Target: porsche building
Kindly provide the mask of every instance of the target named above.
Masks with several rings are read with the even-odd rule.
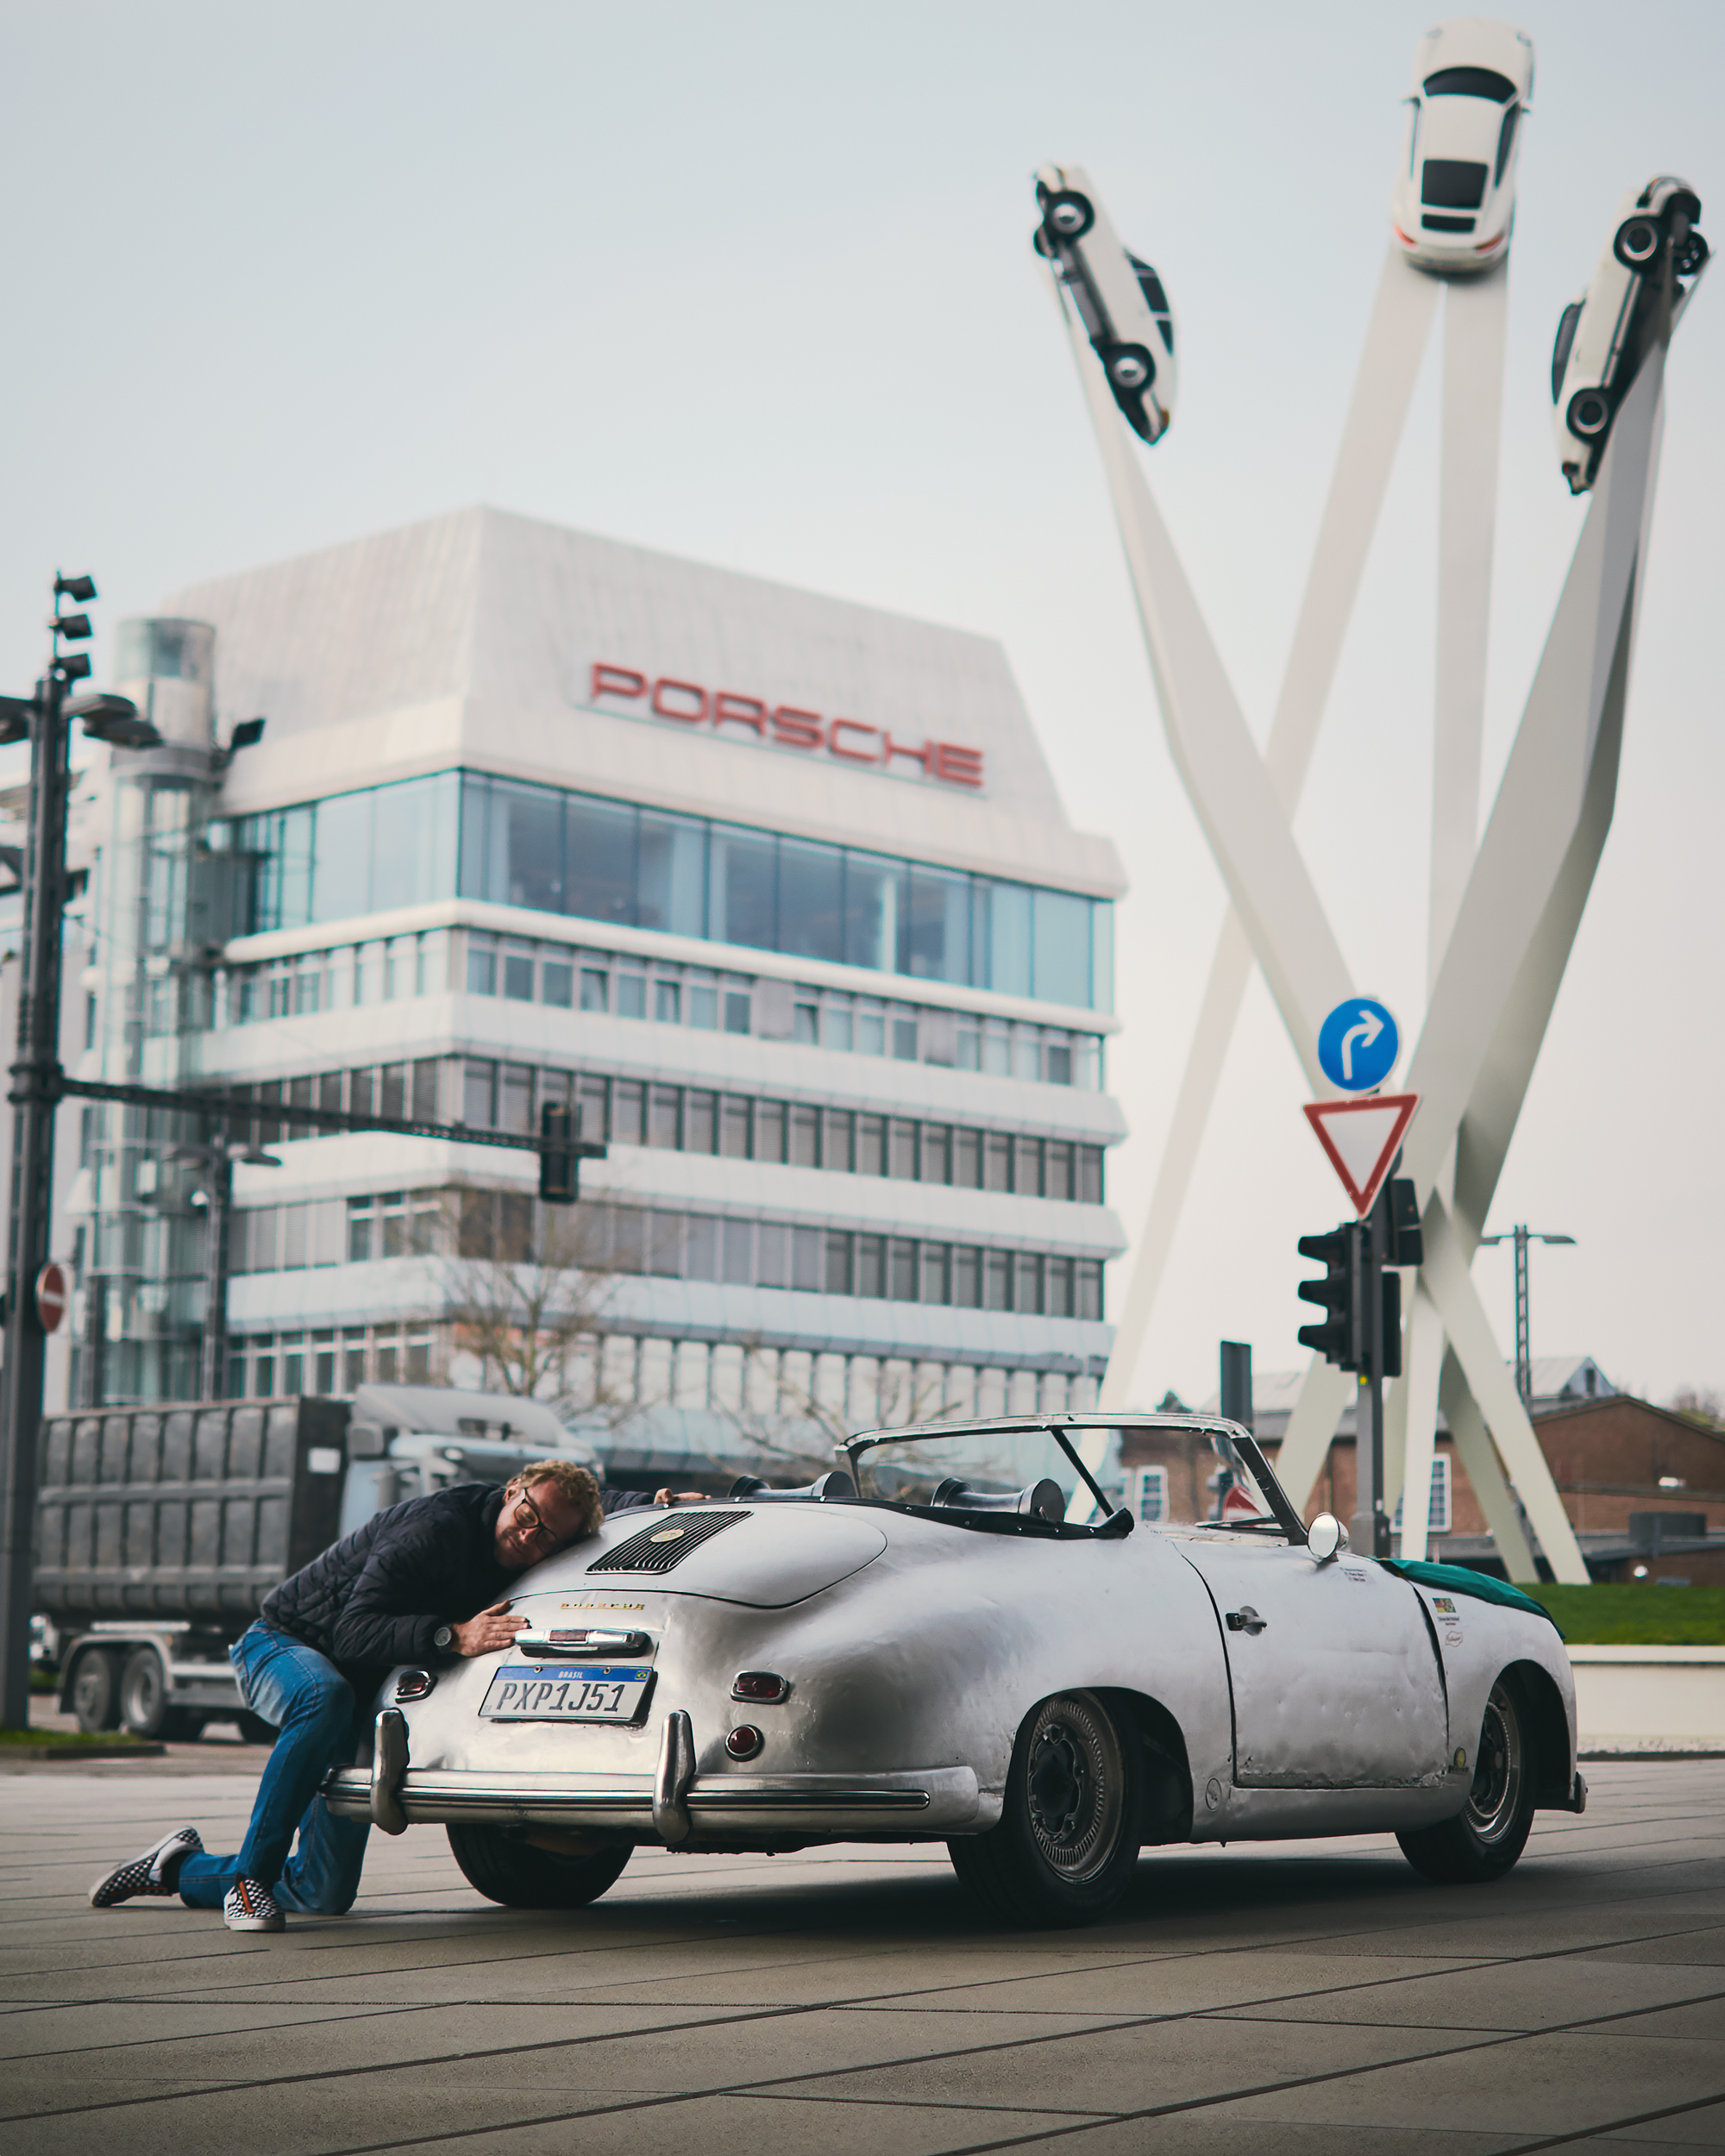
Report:
[[[150,710],[165,745],[115,757],[79,811],[91,883],[73,924],[67,979],[85,985],[67,1058],[85,1076],[244,1090],[268,1150],[231,1169],[229,1393],[342,1392],[368,1379],[532,1384],[637,1475],[795,1453],[837,1426],[1089,1405],[1108,1350],[1104,1268],[1123,1243],[1106,1197],[1107,1150],[1124,1130],[1106,1080],[1117,856],[1069,824],[1001,651],[988,640],[487,510],[472,510],[184,591],[121,630],[116,685]],[[179,1125],[133,1108],[93,1107],[67,1135],[59,1247],[74,1257],[78,1294],[60,1378],[75,1405],[195,1395],[213,1170]],[[529,1131],[549,1101],[570,1103],[605,1156],[586,1163],[576,1208],[541,1204],[535,1155],[418,1137],[271,1127],[267,1107],[292,1103]],[[229,748],[235,724],[258,715],[261,741]]]

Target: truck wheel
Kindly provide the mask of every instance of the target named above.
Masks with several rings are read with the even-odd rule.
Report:
[[[1483,1720],[1473,1782],[1465,1807],[1457,1817],[1428,1828],[1397,1833],[1397,1839],[1410,1864],[1426,1877],[1442,1883],[1485,1883],[1504,1876],[1520,1857],[1530,1832],[1538,1773],[1532,1733],[1512,1685],[1501,1677],[1492,1689]]]
[[[202,1733],[202,1719],[169,1707],[166,1675],[159,1653],[148,1645],[138,1647],[127,1660],[119,1684],[119,1718],[122,1727],[141,1739],[191,1741]]]
[[[543,1909],[570,1908],[586,1905],[602,1896],[621,1874],[632,1853],[632,1845],[624,1844],[586,1856],[565,1856],[512,1838],[504,1830],[492,1826],[449,1824],[445,1830],[457,1865],[471,1885],[487,1898],[508,1907]]]
[[[90,1650],[80,1657],[71,1688],[70,1702],[82,1732],[93,1734],[111,1731],[119,1726],[119,1676],[115,1656],[104,1650]]]
[[[1133,1873],[1142,1839],[1143,1783],[1109,1713],[1093,1694],[1079,1692],[1051,1698],[1032,1712],[1019,1732],[1009,1767],[1002,1821],[987,1833],[949,1840],[949,1854],[961,1883],[999,1919],[1016,1925],[1055,1927],[1085,1924],[1109,1913],[1120,1901]]]

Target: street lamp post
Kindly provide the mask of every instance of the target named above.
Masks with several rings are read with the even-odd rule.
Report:
[[[1525,1224],[1517,1224],[1509,1232],[1480,1237],[1481,1244],[1495,1245],[1508,1241],[1513,1242],[1515,1251],[1515,1321],[1517,1390],[1531,1419],[1534,1394],[1531,1367],[1528,1271],[1529,1244],[1535,1241],[1553,1245],[1574,1245],[1577,1238],[1566,1234],[1534,1232]]]
[[[88,616],[62,611],[64,599],[78,606],[97,596],[91,578],[56,575],[49,663],[31,699],[0,698],[0,743],[31,741],[17,1056],[10,1069],[15,1139],[9,1198],[3,1368],[0,1368],[0,1728],[28,1727],[29,1629],[37,1458],[47,1339],[34,1288],[49,1256],[54,1111],[64,1089],[59,1049],[71,721],[80,718],[94,736],[135,747],[159,738],[128,699],[105,695],[69,697],[68,689],[91,671],[87,655],[65,648],[91,635]]]

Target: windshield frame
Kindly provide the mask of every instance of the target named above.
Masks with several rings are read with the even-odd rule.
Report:
[[[1243,1426],[1220,1417],[1197,1413],[1113,1413],[1093,1411],[1085,1413],[946,1421],[862,1432],[838,1443],[833,1450],[844,1457],[859,1494],[864,1487],[861,1464],[867,1453],[880,1447],[987,1432],[1043,1432],[1054,1439],[1089,1493],[1100,1518],[1078,1531],[1093,1536],[1125,1534],[1138,1524],[1125,1507],[1114,1509],[1080,1454],[1076,1442],[1090,1431],[1156,1429],[1222,1439],[1245,1465],[1271,1508],[1269,1519],[1178,1523],[1199,1528],[1252,1532],[1272,1529],[1302,1548],[1308,1540],[1306,1525],[1277,1481],[1253,1434]]]

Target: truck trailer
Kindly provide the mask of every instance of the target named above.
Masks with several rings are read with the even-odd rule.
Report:
[[[57,1639],[59,1703],[89,1733],[123,1728],[141,1737],[191,1739],[210,1720],[235,1721],[248,1740],[272,1743],[276,1731],[245,1708],[228,1654],[273,1587],[382,1508],[460,1482],[505,1482],[524,1466],[551,1456],[599,1468],[592,1445],[565,1429],[548,1406],[511,1396],[380,1383],[344,1398],[297,1397],[95,1410],[43,1418],[33,1606]]]

